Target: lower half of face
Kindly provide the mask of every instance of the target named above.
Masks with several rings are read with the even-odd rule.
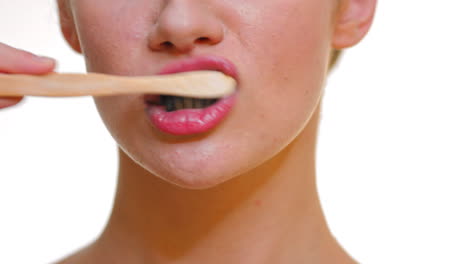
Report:
[[[193,56],[213,55],[225,58],[234,64],[238,73],[238,83],[234,105],[218,124],[206,132],[187,135],[173,135],[160,130],[149,120],[143,95],[133,95],[95,98],[97,107],[107,127],[123,151],[136,162],[151,173],[167,181],[185,188],[198,189],[212,187],[257,167],[283,150],[301,131],[310,119],[320,100],[327,68],[330,47],[332,4],[327,0],[308,0],[174,1],[163,1],[140,0],[136,1],[118,0],[103,0],[97,3],[93,0],[81,0],[72,3],[81,45],[89,71],[121,75],[153,75],[168,63]],[[219,30],[216,43],[196,43],[190,51],[172,52],[168,50],[149,48],[152,38],[174,42],[175,49],[186,38],[193,38],[196,34],[210,36],[209,30]],[[204,31],[175,20],[173,16],[196,21],[206,20],[210,26]]]

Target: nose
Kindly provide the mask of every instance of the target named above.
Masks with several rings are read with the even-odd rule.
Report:
[[[162,51],[180,53],[184,53],[189,52],[194,49],[197,45],[214,45],[222,41],[224,34],[224,30],[223,25],[211,10],[213,10],[213,6],[205,3],[209,1],[176,0],[168,0],[160,12],[153,29],[149,36],[149,48],[155,51]]]

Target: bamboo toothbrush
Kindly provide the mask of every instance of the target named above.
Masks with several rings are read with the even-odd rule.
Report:
[[[163,75],[137,77],[119,76],[95,73],[79,74],[68,74],[54,73],[43,75],[0,74],[0,96],[41,96],[58,97],[81,96],[104,96],[128,94],[141,93],[158,94],[199,98],[218,98],[234,93],[236,82],[233,78],[217,71],[204,71],[195,71]]]

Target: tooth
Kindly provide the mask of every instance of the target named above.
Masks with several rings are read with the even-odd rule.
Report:
[[[164,100],[166,107],[166,111],[171,112],[169,111],[173,111],[175,110],[174,99],[173,97],[166,97]]]
[[[194,107],[197,108],[203,108],[203,103],[202,99],[195,99],[193,100],[194,102]]]
[[[183,98],[184,104],[184,108],[193,108],[193,99],[186,97]]]
[[[183,109],[184,107],[183,102],[183,98],[179,97],[174,97],[175,106],[176,110]]]

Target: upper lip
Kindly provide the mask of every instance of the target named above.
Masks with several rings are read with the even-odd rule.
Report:
[[[212,70],[221,72],[228,76],[233,78],[239,83],[238,73],[236,67],[232,62],[225,58],[217,56],[211,55],[206,56],[202,56],[192,57],[172,62],[164,66],[158,73],[158,75],[192,71],[207,70]],[[143,96],[144,101],[148,103],[154,103],[159,104],[160,100],[160,96],[155,94],[147,94]]]
[[[188,58],[181,60],[175,61],[168,64],[164,67],[161,70],[158,74],[166,74],[184,72],[190,71],[205,70],[212,70],[219,71],[233,78],[238,82],[239,82],[237,69],[234,64],[227,59],[219,56],[210,55],[208,56],[200,56]]]

